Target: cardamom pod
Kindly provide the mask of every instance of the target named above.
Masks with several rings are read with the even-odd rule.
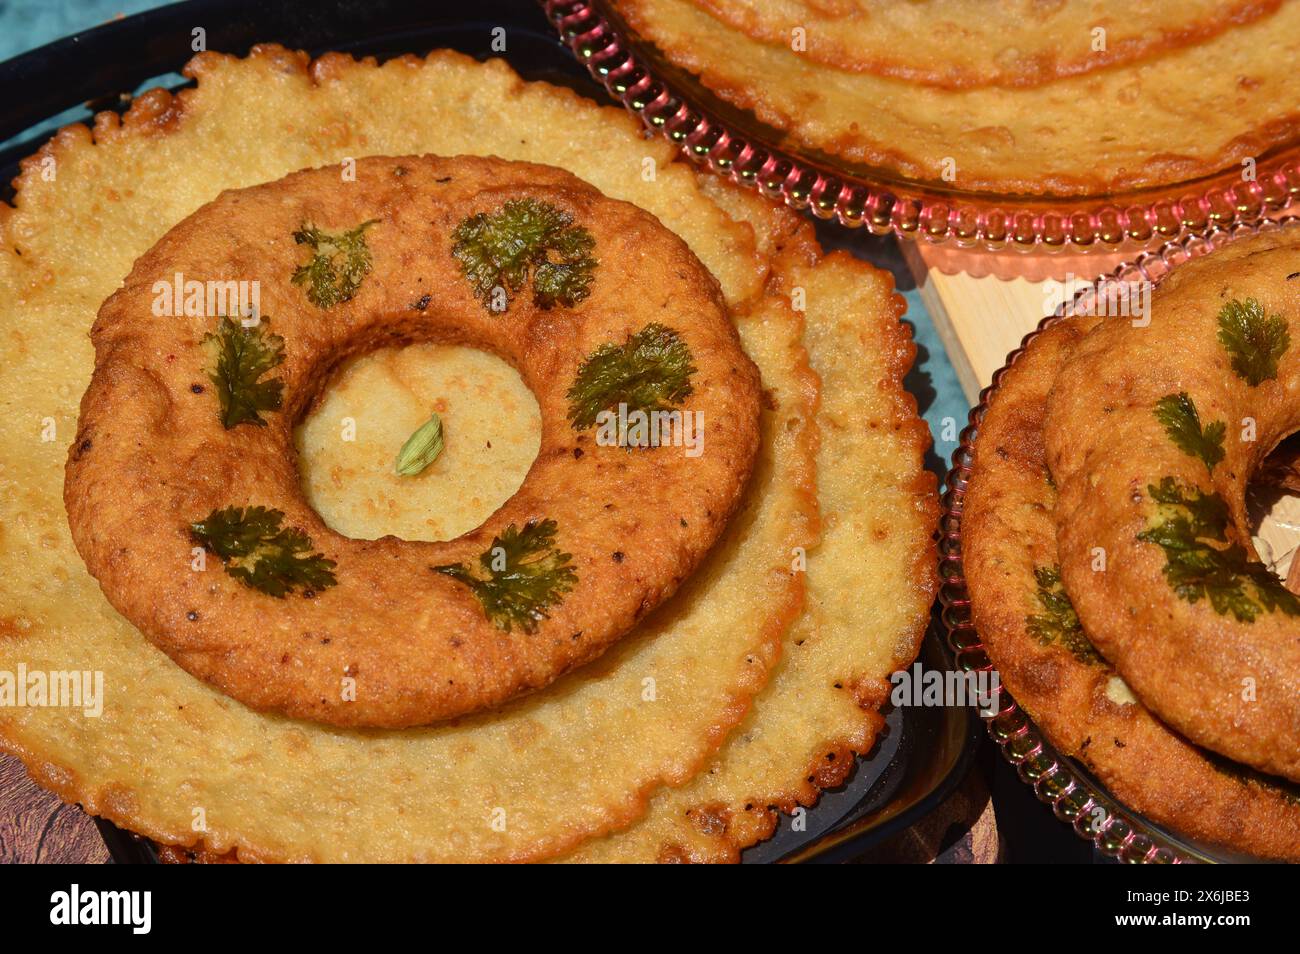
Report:
[[[395,460],[395,471],[399,476],[416,476],[429,466],[440,454],[444,448],[443,429],[440,417],[435,412],[430,419],[410,436],[403,445]]]

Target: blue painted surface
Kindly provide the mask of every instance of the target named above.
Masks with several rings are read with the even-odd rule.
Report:
[[[166,4],[156,0],[17,0],[0,0],[0,62],[58,39],[89,29],[121,16],[126,16]],[[82,107],[73,107],[13,139],[0,142],[0,147],[51,132],[68,123],[84,121],[88,112]],[[159,80],[170,86],[182,79],[175,74],[145,84],[144,88],[159,85]],[[76,69],[76,62],[68,62],[67,69]]]
[[[93,27],[117,17],[164,5],[155,0],[44,0],[0,0],[0,60],[6,59],[54,40]],[[75,68],[75,64],[70,63],[68,68]]]
[[[908,304],[907,320],[913,325],[914,337],[918,347],[917,370],[930,376],[930,386],[935,390],[933,402],[922,411],[934,438],[934,452],[942,462],[935,468],[942,478],[957,444],[957,438],[966,424],[969,407],[953,367],[926,308],[917,290],[913,289],[903,292]]]
[[[907,321],[911,324],[918,349],[918,361],[908,383],[936,440],[930,466],[941,471],[953,452],[956,442],[944,439],[945,434],[956,434],[965,424],[968,406],[931,318],[907,275],[895,241],[845,233],[841,230],[823,227],[818,229],[824,244],[843,247],[893,272],[908,303]],[[59,38],[101,24],[121,14],[127,15],[164,4],[154,0],[0,0],[0,61]],[[85,110],[70,110],[44,125],[50,129],[84,118]]]

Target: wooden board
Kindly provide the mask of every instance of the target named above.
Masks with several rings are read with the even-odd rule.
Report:
[[[0,755],[0,863],[102,863],[108,861],[108,851],[94,822],[76,806],[64,804],[58,797],[36,785],[27,774],[21,762],[7,755]]]
[[[1055,311],[1077,288],[1114,269],[1126,256],[1122,254],[1052,255],[955,249],[914,242],[902,242],[903,253],[969,402],[973,404],[994,373],[1004,365],[1007,357],[1045,316]]]

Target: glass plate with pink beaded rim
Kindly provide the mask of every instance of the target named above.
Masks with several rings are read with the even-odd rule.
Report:
[[[1194,843],[1122,806],[1077,762],[1057,751],[1003,686],[996,715],[984,717],[989,736],[1041,801],[1050,806],[1055,815],[1106,856],[1133,863],[1233,862],[1253,859]],[[991,397],[1003,377],[1037,335],[1068,314],[1084,314],[1117,289],[1138,282],[1158,283],[1181,263],[1202,256],[1234,240],[1284,228],[1300,227],[1300,215],[1212,230],[1204,236],[1191,235],[1144,254],[1084,288],[1024,338],[979,397],[956,449],[945,483],[939,545],[942,617],[958,670],[969,672],[992,670],[993,666],[970,617],[970,600],[963,573],[961,546],[961,522],[972,457],[972,448]]]
[[[638,40],[603,0],[541,0],[548,17],[581,64],[650,129],[660,132],[694,161],[774,199],[845,226],[965,246],[1022,249],[1138,249],[1185,236],[1250,222],[1285,208],[1300,197],[1300,142],[1258,158],[1255,181],[1245,182],[1236,169],[1174,185],[1106,196],[1052,199],[967,192],[932,183],[904,179],[885,170],[847,164],[823,153],[803,152],[782,144],[783,135],[748,113],[723,103],[689,74],[667,63],[652,45]]]

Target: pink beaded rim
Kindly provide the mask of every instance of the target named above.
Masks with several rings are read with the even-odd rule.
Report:
[[[991,397],[1006,374],[1038,334],[1069,314],[1087,314],[1110,292],[1142,282],[1157,284],[1181,263],[1202,256],[1236,239],[1300,225],[1300,216],[1288,216],[1278,220],[1214,230],[1204,236],[1191,235],[1138,257],[1085,287],[1026,336],[982,393],[956,448],[945,483],[939,547],[942,617],[959,671],[991,671],[994,667],[972,622],[961,554],[961,520],[973,456],[972,449]],[[1051,806],[1055,815],[1107,856],[1134,863],[1174,863],[1224,860],[1205,850],[1187,845],[1177,836],[1123,808],[1070,759],[1057,752],[1005,688],[999,689],[998,713],[984,718],[991,738],[1040,800]]]
[[[1300,194],[1300,143],[1257,163],[1255,181],[1245,182],[1234,169],[1216,176],[1155,191],[1105,197],[1051,200],[941,192],[918,183],[876,181],[818,164],[772,146],[776,133],[751,120],[758,132],[725,122],[700,105],[708,91],[675,89],[610,18],[601,0],[541,0],[545,13],[580,63],[643,123],[678,146],[691,160],[791,207],[848,227],[968,247],[1044,250],[1137,247],[1246,223],[1290,206]]]

